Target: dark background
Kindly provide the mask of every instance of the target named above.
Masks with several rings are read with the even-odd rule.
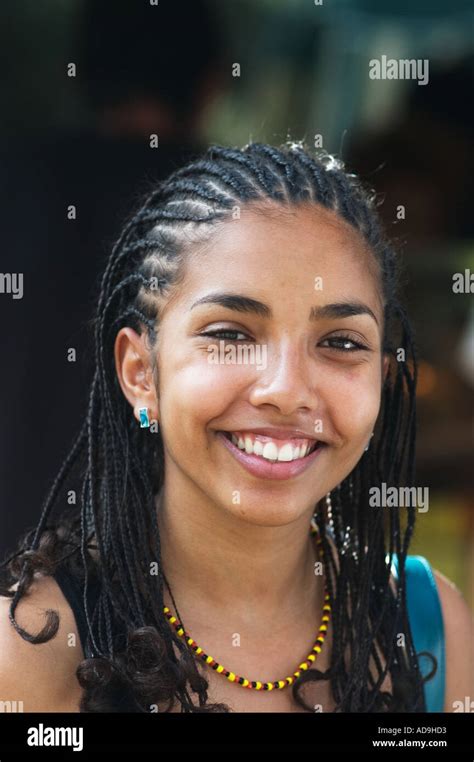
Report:
[[[428,556],[433,565],[456,582],[470,602],[474,603],[472,408],[474,322],[471,293],[453,293],[452,274],[474,268],[473,249],[473,9],[469,2],[358,2],[295,0],[160,1],[155,7],[147,0],[19,0],[0,4],[0,46],[3,56],[0,90],[0,272],[24,274],[23,299],[0,292],[0,554],[13,550],[20,533],[37,523],[43,498],[84,415],[92,357],[88,337],[101,271],[122,224],[147,188],[213,141],[237,146],[256,139],[276,144],[289,137],[313,143],[322,134],[324,148],[337,153],[379,193],[383,218],[405,261],[405,298],[415,327],[421,359],[417,485],[430,487],[430,511],[420,514],[412,551]],[[429,83],[424,87],[413,81],[369,79],[369,60],[382,57],[429,59]],[[149,148],[152,133],[159,135],[159,148]],[[405,206],[405,220],[397,220],[397,206]],[[76,219],[67,219],[68,206],[76,206]],[[68,362],[68,349],[75,348],[77,362]],[[69,63],[76,64],[76,77],[67,76]],[[233,76],[234,64],[240,63],[240,76]]]

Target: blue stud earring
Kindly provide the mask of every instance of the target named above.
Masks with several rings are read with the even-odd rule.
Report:
[[[148,407],[144,407],[139,409],[140,425],[141,428],[146,428],[150,427],[150,421],[148,415]]]

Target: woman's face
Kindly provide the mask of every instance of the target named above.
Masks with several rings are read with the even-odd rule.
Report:
[[[290,212],[276,205],[268,215],[244,207],[240,218],[222,224],[202,250],[187,260],[184,283],[164,312],[155,351],[158,370],[158,393],[152,414],[159,418],[165,453],[165,491],[207,500],[214,506],[247,522],[269,526],[284,525],[313,510],[316,502],[353,470],[370,439],[379,410],[384,365],[381,350],[383,313],[380,299],[376,265],[361,236],[334,213],[312,205],[291,208]],[[303,457],[305,441],[311,453]],[[230,294],[248,301],[229,300]],[[247,445],[242,452],[236,439]],[[141,405],[127,394],[132,404]]]

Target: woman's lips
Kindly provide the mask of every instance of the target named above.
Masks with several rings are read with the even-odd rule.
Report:
[[[311,453],[305,457],[290,461],[276,461],[272,462],[261,457],[241,450],[228,439],[223,432],[217,432],[217,436],[224,445],[240,464],[249,472],[253,475],[262,478],[281,480],[288,479],[298,475],[310,467],[315,460],[326,445],[323,443],[319,443],[318,447]]]

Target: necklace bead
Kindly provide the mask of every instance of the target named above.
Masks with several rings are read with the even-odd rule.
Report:
[[[291,685],[300,677],[301,673],[309,669],[316,660],[324,643],[330,618],[331,608],[330,597],[325,586],[323,611],[321,622],[312,650],[303,662],[301,662],[293,674],[283,679],[271,682],[251,681],[230,671],[205,652],[185,631],[182,625],[166,605],[163,610],[164,614],[179,636],[184,638],[193,653],[219,674],[224,675],[228,681],[238,684],[247,689],[260,690],[281,690]],[[310,529],[312,535],[318,534],[316,526],[312,523]],[[316,544],[319,552],[321,545],[319,535],[316,539]]]

